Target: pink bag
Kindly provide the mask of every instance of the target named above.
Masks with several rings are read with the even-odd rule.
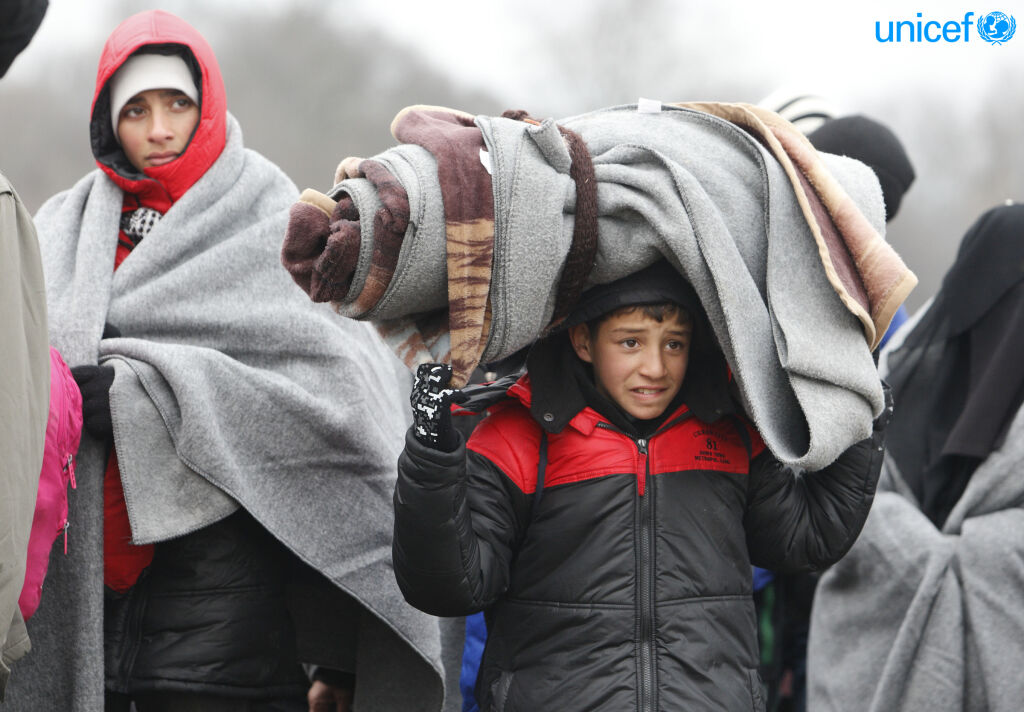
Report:
[[[68,503],[68,484],[75,488],[74,469],[74,457],[79,446],[82,427],[82,397],[69,369],[57,350],[51,347],[51,378],[49,415],[45,437],[44,454],[33,521],[29,539],[25,581],[19,600],[19,606],[24,619],[28,620],[38,607],[48,566],[50,551],[58,534],[64,533],[64,550],[67,551]]]

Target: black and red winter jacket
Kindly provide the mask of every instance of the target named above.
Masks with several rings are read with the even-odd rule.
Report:
[[[454,616],[487,611],[488,637],[475,691],[482,710],[587,710],[763,710],[750,564],[778,571],[805,571],[826,567],[844,555],[860,531],[872,501],[881,462],[881,432],[851,447],[824,471],[799,475],[778,463],[749,424],[733,416],[703,423],[684,405],[673,411],[650,437],[631,437],[589,406],[566,415],[580,399],[557,393],[532,393],[530,376],[523,376],[481,422],[467,444],[450,453],[429,449],[408,434],[395,493],[394,565],[399,585],[410,604],[433,615]],[[533,510],[543,423],[546,427],[547,453],[542,496]]]

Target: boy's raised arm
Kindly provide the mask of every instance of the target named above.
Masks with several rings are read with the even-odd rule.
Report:
[[[849,447],[832,464],[817,472],[796,473],[780,463],[766,451],[752,461],[745,525],[751,561],[758,566],[780,572],[814,571],[826,568],[840,559],[851,547],[862,529],[872,503],[880,472],[884,448],[884,431],[892,414],[892,396],[885,386],[886,408],[876,420],[871,436]]]
[[[481,610],[494,601],[507,587],[514,541],[529,512],[530,496],[522,492],[497,466],[481,455],[467,450],[463,438],[451,427],[450,418],[438,418],[426,413],[425,404],[432,401],[427,391],[448,390],[445,375],[427,368],[421,365],[410,402],[420,415],[407,433],[406,444],[398,462],[398,477],[394,497],[395,521],[393,543],[393,560],[397,581],[408,603],[432,615],[461,616]],[[439,406],[447,411],[450,401],[459,399],[457,393],[443,397]]]

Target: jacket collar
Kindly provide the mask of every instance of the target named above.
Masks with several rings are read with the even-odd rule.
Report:
[[[577,386],[574,378],[566,376],[573,372],[575,356],[572,352],[565,331],[535,342],[527,357],[527,375],[516,384],[528,383],[530,397],[522,402],[529,408],[532,416],[544,430],[550,433],[560,432],[588,405],[584,396]],[[596,424],[584,424],[585,418],[580,424],[592,431]],[[519,388],[512,394],[519,397]]]
[[[569,426],[584,435],[589,435],[601,424],[611,425],[615,429],[621,431],[626,430],[615,425],[606,417],[590,406],[584,405],[577,413],[569,414],[567,410],[560,407],[564,402],[548,398],[535,394],[529,373],[522,375],[507,392],[518,400],[531,411],[531,414],[546,431],[553,434]],[[688,406],[680,404],[665,417],[659,420],[658,431],[666,423],[670,422],[689,412]],[[539,405],[540,419],[534,413],[534,404]],[[633,432],[625,434],[632,436]],[[545,417],[551,415],[550,419]]]

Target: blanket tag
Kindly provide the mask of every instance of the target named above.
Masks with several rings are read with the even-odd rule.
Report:
[[[648,99],[640,97],[637,104],[637,113],[660,113],[662,109],[662,103],[658,100]]]
[[[479,149],[479,159],[481,163],[488,173],[489,175],[493,175],[492,165],[490,157],[489,152],[484,149]]]

